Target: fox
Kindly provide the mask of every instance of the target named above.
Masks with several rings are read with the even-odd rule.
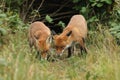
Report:
[[[29,28],[28,35],[28,37],[29,45],[31,49],[32,52],[32,48],[34,45],[34,47],[37,51],[37,56],[38,54],[40,58],[41,55],[41,58],[46,59],[47,59],[48,52],[50,48],[50,45],[51,41],[50,43],[51,32],[49,28],[42,22],[41,21],[37,21],[32,23],[31,24]]]
[[[87,22],[83,16],[79,14],[75,15],[73,15],[70,20],[68,24],[64,29],[62,33],[58,35],[59,34],[56,34],[53,36],[55,48],[56,50],[56,54],[59,56],[61,56],[66,49],[68,49],[68,53],[67,57],[69,58],[71,55],[71,47],[73,44],[74,43],[79,43],[81,52],[81,54],[83,50],[84,51],[87,53],[88,52],[86,47],[85,44],[85,39],[87,36],[88,29],[87,28]]]

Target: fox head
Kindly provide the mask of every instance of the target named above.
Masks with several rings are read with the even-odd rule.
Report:
[[[45,37],[41,38],[38,37],[40,36],[33,36],[35,37],[37,50],[41,53],[41,57],[44,59],[47,59],[47,55],[49,51],[50,48],[51,38],[50,36],[46,38]]]
[[[71,44],[70,39],[69,41],[72,31],[69,31],[68,33],[61,35],[54,35],[53,37],[56,51],[57,55],[61,56],[65,49],[67,49],[70,45]]]

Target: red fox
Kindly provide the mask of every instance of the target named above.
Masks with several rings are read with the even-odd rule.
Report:
[[[83,49],[87,54],[87,50],[84,43],[84,40],[87,36],[87,31],[88,33],[87,27],[87,23],[85,19],[82,15],[74,15],[71,19],[67,26],[60,35],[54,35],[53,37],[56,49],[57,54],[60,56],[61,56],[61,55],[64,51],[64,50],[68,48],[68,57],[72,56],[71,55],[71,47],[73,42],[78,42],[80,45],[80,49],[82,53]]]
[[[50,45],[50,40],[51,32],[49,28],[42,22],[37,21],[33,23],[30,25],[30,26],[28,34],[28,38],[30,47],[31,48],[34,46],[38,53],[39,55],[40,53],[41,51],[41,57],[45,59],[47,59],[47,52],[49,51]]]

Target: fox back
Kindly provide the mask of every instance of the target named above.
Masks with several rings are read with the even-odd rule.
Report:
[[[34,46],[37,51],[40,52],[41,52],[41,56],[44,58],[48,57],[46,55],[50,47],[50,42],[49,42],[51,34],[50,29],[42,22],[37,22],[39,21],[32,23],[30,26],[28,36],[29,44],[32,49],[32,46]]]
[[[84,49],[84,41],[83,41],[87,35],[87,30],[88,32],[87,27],[87,23],[85,19],[82,15],[74,15],[70,20],[70,21],[67,26],[60,35],[56,35],[53,37],[54,39],[55,44],[57,53],[59,54],[63,53],[63,51],[67,48],[71,46],[72,42],[79,42],[80,43],[80,47],[81,45]]]

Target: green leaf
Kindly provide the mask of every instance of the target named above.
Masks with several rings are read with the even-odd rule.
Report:
[[[6,16],[6,14],[0,14],[0,18],[5,18]]]
[[[77,3],[81,0],[73,0],[73,3]]]
[[[4,28],[0,28],[0,32],[2,35],[6,35],[7,33],[7,32]]]
[[[101,0],[101,2],[104,2],[108,4],[112,4],[112,0]]]
[[[58,25],[63,27],[64,29],[65,27],[65,23],[61,21],[59,21]]]
[[[81,8],[81,6],[77,5],[76,4],[73,8],[73,9],[78,10],[82,9]]]
[[[49,23],[53,23],[53,19],[48,15],[47,14],[45,18]]]
[[[109,29],[110,33],[114,35],[116,38],[120,38],[120,24],[116,24],[118,25],[115,25],[111,28]]]
[[[96,2],[96,0],[88,0],[91,2]]]
[[[103,3],[99,3],[98,2],[97,7],[102,7],[103,5]]]
[[[100,20],[95,16],[91,17],[88,21],[88,23],[98,21]]]
[[[86,13],[87,9],[86,7],[82,7],[82,10],[81,8],[80,12],[85,13]]]
[[[97,5],[96,1],[95,4],[94,2],[91,6],[93,7]]]
[[[115,34],[116,37],[119,38],[120,38],[120,33]]]
[[[117,31],[120,30],[120,26],[119,25],[117,26],[113,26],[115,27],[108,29],[111,31],[115,31],[113,30]]]
[[[120,10],[117,10],[117,12],[120,16]]]

